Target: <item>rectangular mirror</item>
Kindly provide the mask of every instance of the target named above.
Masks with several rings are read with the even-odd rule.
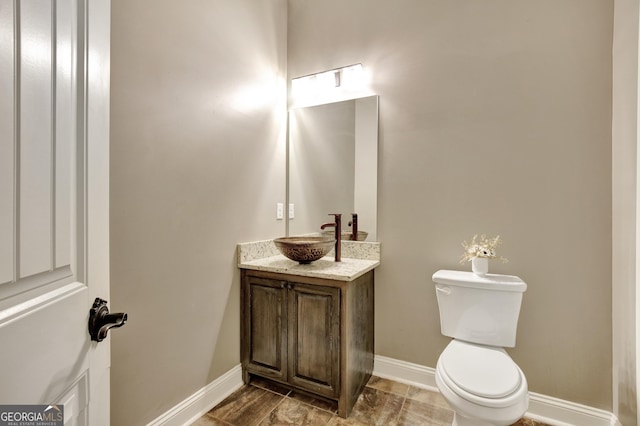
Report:
[[[378,95],[325,104],[291,109],[289,115],[288,204],[294,204],[294,218],[288,221],[288,235],[292,236],[320,232],[320,225],[332,221],[329,213],[342,213],[342,231],[350,231],[351,213],[358,213],[358,230],[368,232],[367,241],[377,241],[377,180],[378,158]]]

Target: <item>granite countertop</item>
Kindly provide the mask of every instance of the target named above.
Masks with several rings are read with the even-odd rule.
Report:
[[[343,241],[341,248],[341,262],[335,262],[333,250],[326,256],[309,264],[300,264],[285,257],[278,250],[272,240],[238,244],[238,268],[283,273],[294,275],[346,281],[351,281],[355,279],[380,265],[380,242],[363,242]]]

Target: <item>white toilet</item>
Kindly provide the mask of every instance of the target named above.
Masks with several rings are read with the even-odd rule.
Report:
[[[513,424],[523,416],[528,407],[528,387],[524,374],[502,347],[515,347],[516,330],[523,293],[527,287],[520,277],[494,274],[478,275],[471,272],[462,271],[440,270],[433,275],[439,308],[442,334],[453,338],[438,359],[435,378],[438,389],[454,411],[453,426],[497,426]]]

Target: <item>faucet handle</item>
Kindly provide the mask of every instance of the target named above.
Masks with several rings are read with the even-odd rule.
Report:
[[[335,230],[335,237],[336,241],[335,246],[335,261],[340,263],[341,259],[341,213],[333,213],[328,215],[335,216],[335,224],[334,222]]]
[[[357,213],[352,213],[352,220],[347,225],[352,227],[352,231],[350,236],[350,240],[355,241],[359,240],[358,239],[358,217]]]
[[[339,234],[341,231],[341,214],[339,213],[331,213],[330,216],[334,216],[335,218],[336,235],[340,235]]]

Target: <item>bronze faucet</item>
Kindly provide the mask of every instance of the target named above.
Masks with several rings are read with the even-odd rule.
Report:
[[[335,261],[340,263],[341,251],[341,214],[329,214],[330,216],[333,215],[335,218],[335,222],[330,223],[326,223],[320,226],[322,231],[327,227],[335,227]]]
[[[347,225],[352,227],[352,231],[351,233],[350,240],[354,241],[358,241],[358,216],[356,213],[352,213],[352,220]]]

